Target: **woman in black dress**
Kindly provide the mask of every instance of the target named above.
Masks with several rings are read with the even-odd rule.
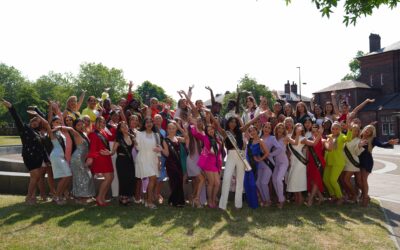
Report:
[[[38,184],[41,177],[42,172],[41,168],[44,162],[47,157],[40,133],[39,126],[47,124],[47,121],[38,115],[35,111],[31,111],[30,115],[36,115],[29,122],[29,124],[24,124],[11,103],[8,102],[3,99],[3,104],[9,111],[14,120],[20,136],[22,144],[22,157],[25,165],[29,171],[30,175],[30,180],[28,188],[28,192],[25,201],[26,199],[27,204],[36,204],[36,187]]]
[[[169,178],[169,184],[171,193],[168,202],[171,205],[178,207],[183,207],[185,203],[183,185],[183,173],[181,165],[180,154],[180,143],[186,142],[183,137],[177,137],[176,135],[178,128],[177,122],[170,122],[167,127],[167,131],[168,135],[163,141],[163,147],[162,152],[166,159],[166,168],[167,174]],[[184,130],[179,128],[181,132]]]
[[[117,153],[116,163],[116,167],[119,184],[119,201],[121,205],[128,205],[134,193],[135,183],[135,168],[133,159],[132,154],[132,149],[134,145],[134,136],[129,133],[129,128],[126,122],[124,120],[118,124],[117,129],[116,141],[113,146],[112,154]]]
[[[359,155],[360,165],[361,178],[362,194],[362,206],[368,206],[370,199],[368,193],[369,192],[368,177],[372,171],[374,163],[372,153],[373,148],[376,146],[383,148],[393,148],[393,144],[394,145],[399,143],[399,139],[393,139],[386,141],[388,142],[383,142],[379,141],[376,137],[376,128],[372,125],[367,125],[362,131],[360,135],[361,136],[361,140],[367,143],[364,147],[366,149]]]

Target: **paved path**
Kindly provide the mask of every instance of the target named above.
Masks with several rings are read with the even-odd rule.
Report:
[[[393,228],[393,233],[392,237],[397,241],[399,248],[400,242],[400,147],[396,146],[394,150],[386,149],[379,149],[381,148],[374,149],[373,154],[377,169],[374,165],[374,172],[369,176],[370,194],[371,196],[381,201],[381,203],[389,224]]]

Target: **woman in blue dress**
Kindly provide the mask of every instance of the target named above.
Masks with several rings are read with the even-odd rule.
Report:
[[[248,130],[249,136],[250,134],[250,139],[247,146],[246,155],[247,159],[252,167],[252,171],[245,172],[245,176],[244,185],[246,194],[247,202],[251,208],[257,208],[258,206],[257,190],[256,181],[260,165],[268,156],[269,152],[266,147],[262,139],[259,137],[257,128],[255,126],[251,125]]]
[[[48,133],[50,138],[53,145],[53,149],[50,155],[50,160],[51,162],[54,179],[60,179],[57,186],[56,190],[56,194],[53,200],[59,205],[65,205],[66,201],[63,196],[65,190],[67,190],[72,178],[72,173],[68,163],[65,157],[65,137],[62,132],[67,131],[68,127],[61,126],[62,122],[59,116],[54,116],[51,123],[52,129],[48,128]]]

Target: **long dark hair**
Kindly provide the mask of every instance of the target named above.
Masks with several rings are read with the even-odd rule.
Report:
[[[142,122],[142,125],[139,131],[143,131],[142,132],[146,130],[146,129],[145,125],[148,120],[149,120],[153,123],[152,130],[155,133],[157,133],[157,129],[155,125],[154,124],[153,119],[150,117],[148,116],[144,118]]]
[[[298,109],[298,108],[301,104],[304,108],[304,115],[307,115],[308,114],[308,110],[306,104],[303,102],[298,102],[296,106],[296,112],[295,110],[297,120],[298,119],[302,117],[300,117],[300,113]]]
[[[233,116],[229,118],[225,124],[225,130],[228,131],[230,130],[229,125],[230,122],[234,120],[236,120],[236,125],[233,131],[237,144],[237,145],[241,150],[243,147],[243,138],[242,133],[239,126],[240,124],[240,122],[238,118],[234,116]]]
[[[129,131],[129,127],[128,124],[124,121],[122,121],[118,124],[117,129],[116,136],[116,140],[119,142],[124,142],[124,136],[122,132],[121,131],[121,127],[124,123],[128,128]],[[128,132],[128,134],[130,137],[133,143],[134,137],[134,136]]]
[[[214,131],[214,136],[209,135],[208,133],[208,129],[209,127],[213,127],[214,128],[211,124],[207,124],[205,127],[205,133],[207,136],[210,142],[211,146],[213,149],[216,155],[218,155],[218,138],[215,132]]]
[[[83,120],[80,118],[78,118],[74,120],[73,123],[73,129],[79,133],[80,135],[88,144],[88,146],[90,142],[88,138],[83,132],[76,129],[77,124],[81,122],[83,123]]]

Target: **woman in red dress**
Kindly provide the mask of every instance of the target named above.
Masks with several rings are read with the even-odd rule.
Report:
[[[114,177],[109,141],[113,141],[115,138],[115,131],[112,132],[112,135],[106,132],[105,127],[106,123],[104,118],[101,116],[96,119],[95,124],[95,130],[88,135],[90,141],[89,152],[87,158],[87,165],[90,166],[91,172],[94,174],[100,174],[104,177],[104,181],[100,185],[98,194],[96,198],[96,202],[98,206],[107,206],[106,199],[106,195],[110,187]]]
[[[322,137],[323,129],[317,124],[313,124],[311,130],[312,134],[312,138],[315,142],[314,146],[309,145],[308,151],[307,178],[307,187],[309,195],[306,205],[311,207],[315,195],[318,195],[318,205],[323,201],[323,197],[322,193],[324,189],[322,178],[322,172],[325,167],[324,150],[324,140]]]

